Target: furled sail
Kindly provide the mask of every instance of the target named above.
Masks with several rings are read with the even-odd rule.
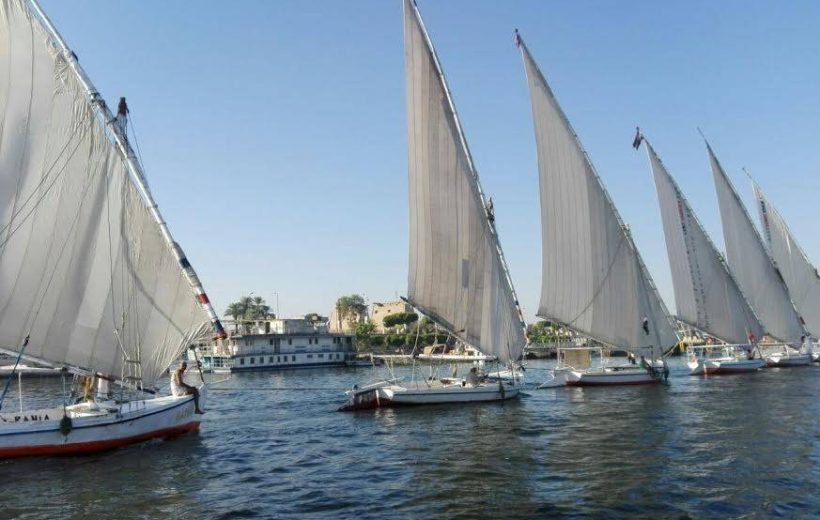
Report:
[[[798,311],[804,319],[808,329],[816,338],[820,333],[820,275],[797,242],[780,214],[769,202],[758,185],[753,182],[753,188],[758,205],[759,214],[769,250],[788,288],[791,297]]]
[[[677,312],[680,320],[728,343],[743,344],[747,342],[750,334],[759,339],[763,332],[762,326],[749,305],[719,252],[708,236],[676,182],[666,169],[649,142],[643,139],[646,145],[651,169],[657,191],[673,282]]]
[[[728,264],[731,271],[767,333],[777,339],[798,345],[803,332],[800,318],[795,309],[783,279],[772,262],[752,221],[733,186],[718,161],[708,142],[707,146],[719,204]]]
[[[188,277],[196,278],[177,246],[172,249],[155,205],[146,203],[147,186],[136,185],[129,167],[124,137],[114,125],[112,116],[83,74],[76,61],[37,6],[21,0],[0,0],[0,173],[0,348],[17,351],[25,346],[26,355],[112,376],[141,374],[143,383],[150,387],[178,354],[208,329],[210,306],[203,292],[196,301]],[[213,325],[222,331],[217,319]]]
[[[666,309],[626,228],[544,77],[523,42],[518,38],[528,79],[535,129],[540,183],[543,271],[539,316],[558,322],[609,345],[634,351],[646,348],[667,349],[676,344],[677,338]]]
[[[409,260],[408,299],[414,306],[440,323],[461,340],[506,363],[519,358],[525,344],[524,325],[501,252],[492,221],[492,208],[485,203],[478,180],[442,71],[416,7],[410,0],[405,0],[404,24],[409,163]]]

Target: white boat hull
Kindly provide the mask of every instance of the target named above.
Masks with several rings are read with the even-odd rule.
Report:
[[[424,383],[405,386],[389,380],[349,392],[349,401],[339,408],[340,411],[353,411],[388,407],[487,402],[508,400],[517,397],[519,393],[518,387],[499,383],[487,383],[474,387],[458,384],[434,385],[429,387]]]
[[[62,433],[60,427],[63,416],[63,408],[17,413],[0,413],[0,458],[39,455],[48,455],[95,452],[111,449],[156,438],[167,438],[198,429],[201,416],[194,413],[193,396],[169,396],[125,403],[119,406],[112,402],[99,403],[98,409],[89,408],[88,403],[68,407],[68,415],[71,419],[71,428]],[[203,385],[200,389],[200,404],[204,405],[205,389]]]
[[[515,380],[519,381],[522,380],[524,375],[522,371],[518,370],[514,372],[508,369],[486,373],[486,379],[493,381],[511,381]]]
[[[61,368],[53,368],[30,366],[24,364],[20,364],[16,366],[12,364],[0,366],[0,377],[8,377],[13,373],[28,376],[34,375],[39,376],[58,376],[62,374]]]
[[[558,369],[547,371],[549,378],[545,382],[538,386],[539,389],[555,388],[567,386],[567,376],[570,371],[569,369]]]
[[[419,354],[416,359],[427,361],[438,361],[461,362],[488,361],[493,361],[497,359],[495,356],[488,356],[481,354],[471,355],[449,354]]]
[[[647,370],[641,369],[630,369],[616,370],[608,368],[602,370],[588,371],[584,372],[580,371],[570,370],[566,375],[566,386],[597,386],[630,385],[655,384],[660,382],[660,378],[652,375]]]
[[[687,363],[691,375],[720,375],[744,373],[754,372],[765,366],[765,361],[761,359],[724,358],[726,359],[700,359],[696,361],[691,361]]]
[[[784,367],[805,366],[812,363],[812,358],[810,354],[791,354],[793,355],[775,353],[767,356],[765,361],[767,367]]]

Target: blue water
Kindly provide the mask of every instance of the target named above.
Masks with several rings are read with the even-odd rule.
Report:
[[[651,387],[529,389],[523,398],[501,404],[391,409],[352,413],[336,412],[344,389],[373,376],[370,369],[326,369],[235,374],[230,380],[213,385],[201,432],[90,456],[0,460],[0,518],[433,518],[634,517],[657,518],[798,517],[817,516],[820,511],[820,433],[819,423],[820,367],[767,370],[754,374],[705,378],[689,377],[677,366],[668,385]],[[59,381],[43,380],[23,385],[32,395],[59,387]],[[543,372],[534,367],[525,373],[528,384],[543,379]]]

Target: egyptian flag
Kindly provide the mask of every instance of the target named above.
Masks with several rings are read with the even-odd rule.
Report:
[[[636,134],[632,144],[633,148],[637,150],[640,146],[643,139],[643,137],[640,131],[639,127],[636,127]]]

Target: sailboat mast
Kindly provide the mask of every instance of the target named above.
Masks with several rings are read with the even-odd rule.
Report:
[[[486,208],[484,221],[500,260],[506,281],[511,291],[518,314],[519,320],[526,340],[528,343],[527,329],[519,299],[515,290],[507,263],[493,222],[491,222],[486,210],[488,206],[469,147],[467,143],[451,93],[438,57],[418,8],[415,0],[411,0],[409,3],[418,22],[434,64],[446,97],[448,106],[452,114],[461,145],[467,160],[474,185],[482,208]]]
[[[124,158],[130,175],[142,198],[159,227],[163,237],[185,275],[199,303],[208,316],[217,339],[225,339],[227,335],[196,273],[179,245],[174,239],[151,193],[143,170],[116,119],[79,63],[76,56],[71,50],[36,0],[27,0],[40,22],[56,43],[62,55],[86,91],[91,106],[97,110],[103,127],[111,132],[114,142]]]

